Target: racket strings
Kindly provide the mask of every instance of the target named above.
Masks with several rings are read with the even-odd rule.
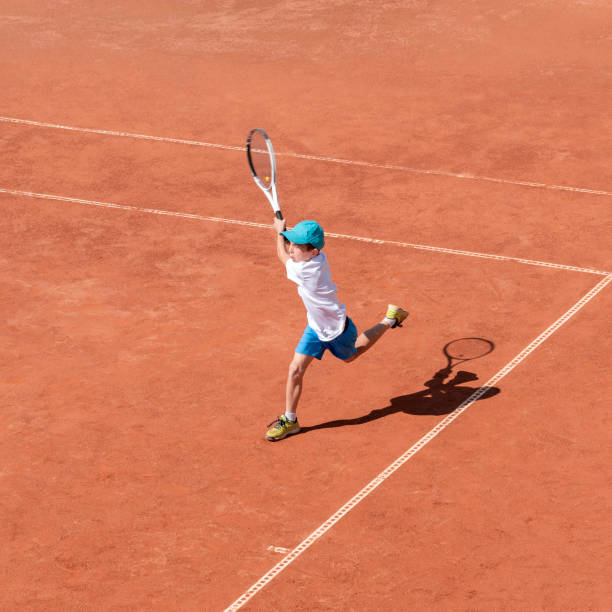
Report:
[[[272,162],[265,138],[260,132],[255,132],[251,137],[249,149],[249,156],[254,173],[266,188],[270,187],[272,180]]]

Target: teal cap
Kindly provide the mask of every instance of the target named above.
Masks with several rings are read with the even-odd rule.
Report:
[[[309,244],[318,249],[322,249],[325,243],[323,228],[316,222],[311,220],[306,220],[299,223],[292,229],[281,232],[282,235],[290,241],[296,244]]]

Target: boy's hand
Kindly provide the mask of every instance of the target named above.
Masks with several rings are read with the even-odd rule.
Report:
[[[285,219],[281,219],[275,218],[274,221],[274,228],[279,235],[281,232],[286,230],[286,223]]]

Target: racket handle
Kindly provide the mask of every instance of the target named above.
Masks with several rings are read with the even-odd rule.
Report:
[[[280,210],[276,211],[275,212],[276,218],[280,219],[278,220],[283,220],[283,216]]]

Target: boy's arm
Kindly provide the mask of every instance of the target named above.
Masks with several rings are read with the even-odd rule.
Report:
[[[277,235],[276,240],[277,254],[280,261],[285,265],[289,257],[286,247],[286,242],[284,236],[281,235],[280,232],[286,230],[286,221],[283,219],[279,219],[275,218],[274,223],[274,228]]]

